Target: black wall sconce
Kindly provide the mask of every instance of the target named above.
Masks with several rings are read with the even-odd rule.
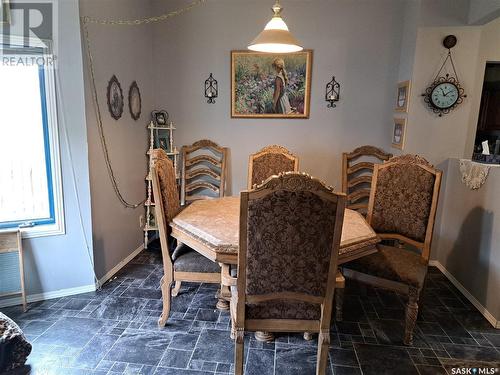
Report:
[[[339,101],[340,97],[340,84],[335,80],[335,76],[333,76],[331,81],[326,85],[325,99],[329,104],[326,106],[329,108],[335,108],[336,104],[335,103]]]
[[[212,104],[216,103],[215,102],[215,98],[219,97],[218,96],[218,83],[216,79],[214,79],[212,74],[211,72],[209,77],[205,82],[205,96],[207,99],[207,103]]]

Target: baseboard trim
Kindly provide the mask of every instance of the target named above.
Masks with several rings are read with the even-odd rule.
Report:
[[[456,279],[439,261],[435,260],[429,261],[429,265],[437,267],[448,279],[467,299],[471,302],[490,323],[495,328],[500,328],[500,320],[497,320],[477,299]]]
[[[30,303],[35,302],[68,296],[78,294],[84,293],[91,292],[96,290],[96,286],[93,284],[72,288],[62,289],[54,291],[28,295],[26,300]],[[22,300],[21,296],[17,297],[3,299],[0,299],[0,308],[18,305],[22,304]]]
[[[28,295],[27,300],[28,303],[35,302],[74,295],[84,293],[95,291],[97,289],[116,274],[119,271],[144,249],[144,244],[142,244],[129,255],[121,261],[101,278],[97,283],[74,288],[70,288],[36,294]],[[5,298],[0,298],[0,308],[22,304],[22,300],[21,295],[17,297]],[[154,235],[151,241],[155,239]]]
[[[137,248],[129,255],[121,261],[109,271],[101,278],[100,278],[96,284],[97,289],[101,287],[104,283],[110,279],[136,256],[142,251],[144,250],[144,244],[142,244]]]

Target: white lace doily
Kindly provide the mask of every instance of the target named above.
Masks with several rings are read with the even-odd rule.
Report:
[[[462,182],[468,187],[472,190],[476,190],[480,188],[485,182],[488,176],[490,167],[489,165],[474,162],[470,160],[464,159],[460,159],[460,170],[462,177]]]

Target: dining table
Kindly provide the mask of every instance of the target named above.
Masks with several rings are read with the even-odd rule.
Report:
[[[230,286],[234,284],[234,279],[230,275],[230,266],[238,263],[240,209],[240,196],[234,196],[212,199],[205,199],[192,202],[173,218],[170,224],[172,230],[171,234],[178,242],[188,246],[221,266],[221,287],[218,293],[217,309],[228,310],[231,296]],[[380,239],[361,214],[355,210],[345,209],[338,262],[339,265],[352,260],[377,252],[376,246]]]

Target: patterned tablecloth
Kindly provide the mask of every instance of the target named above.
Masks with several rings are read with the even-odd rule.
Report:
[[[177,215],[171,224],[173,228],[202,242],[216,253],[233,254],[237,257],[239,240],[239,229],[240,201],[239,197],[225,197],[220,199],[195,201]],[[381,241],[360,213],[346,208],[339,254],[339,263],[354,259],[359,256],[363,256],[376,251],[376,244]]]

